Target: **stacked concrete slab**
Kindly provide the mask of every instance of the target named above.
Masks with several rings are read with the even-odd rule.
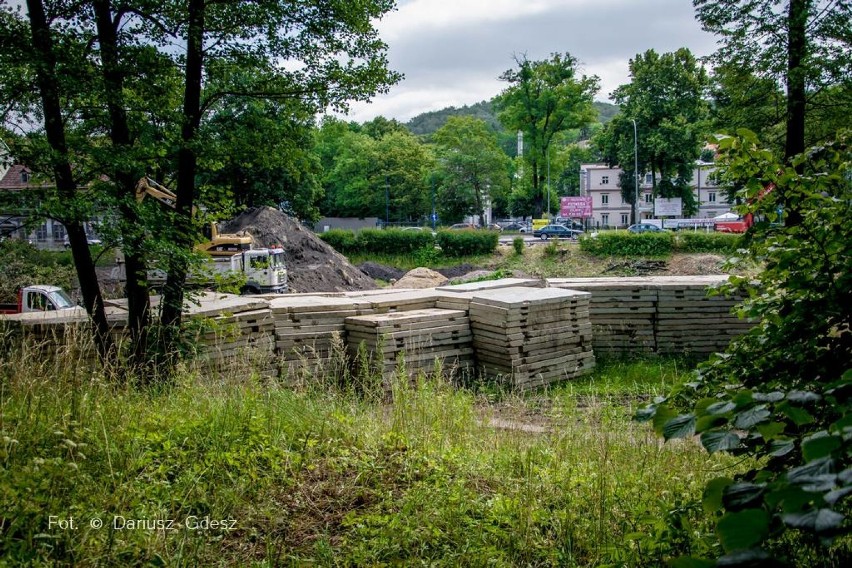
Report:
[[[311,296],[302,295],[290,297],[279,297],[270,302],[274,325],[276,350],[282,372],[289,375],[296,371],[307,367],[312,368],[329,362],[335,346],[343,346],[345,332],[344,321],[346,317],[371,312],[370,303],[341,297]]]
[[[595,366],[589,317],[589,293],[552,288],[519,288],[515,287],[478,292],[471,299],[469,311],[478,370],[506,381],[514,388],[535,388],[555,381],[573,378],[588,372]]]
[[[555,287],[589,291],[592,295],[590,317],[593,328],[594,350],[599,354],[627,354],[639,352],[652,352],[662,354],[693,354],[704,355],[725,349],[732,338],[748,330],[755,323],[738,319],[730,310],[741,300],[737,297],[709,296],[710,290],[726,281],[728,276],[658,276],[656,277],[565,279],[550,279],[550,284]]]
[[[347,317],[345,321],[348,350],[351,358],[360,364],[365,362],[358,361],[358,351],[364,346],[373,357],[373,368],[380,371],[385,379],[393,374],[402,358],[408,373],[413,374],[422,371],[429,373],[439,361],[444,371],[452,369],[465,373],[473,364],[473,351],[469,318],[464,311],[432,308],[417,309]]]
[[[714,352],[723,351],[734,337],[746,332],[754,325],[753,321],[738,319],[731,311],[741,298],[716,295],[708,295],[708,286],[706,280],[697,278],[692,281],[681,281],[676,286],[669,283],[661,284],[658,289],[656,332],[657,352],[663,354],[691,353],[701,355],[707,355]]]
[[[184,311],[186,318],[204,319],[195,338],[198,345],[201,360],[210,366],[221,366],[243,357],[249,357],[256,362],[262,359],[271,369],[275,345],[274,338],[274,321],[266,300],[244,296],[208,293],[203,295],[196,303],[188,304]]]
[[[656,288],[648,282],[641,279],[617,278],[590,278],[586,279],[553,279],[549,281],[553,287],[590,292],[590,321],[592,328],[594,350],[598,354],[616,354],[628,352],[639,353],[653,353],[656,349],[655,329],[657,292]]]

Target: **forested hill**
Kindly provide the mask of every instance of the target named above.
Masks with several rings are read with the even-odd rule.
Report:
[[[502,130],[498,120],[491,101],[482,101],[471,105],[460,107],[448,107],[440,110],[423,113],[414,117],[405,124],[414,135],[430,135],[443,126],[450,116],[471,116],[482,119],[490,126],[496,130]],[[597,102],[593,103],[599,114],[597,119],[604,124],[610,120],[618,113],[618,106],[603,102]]]

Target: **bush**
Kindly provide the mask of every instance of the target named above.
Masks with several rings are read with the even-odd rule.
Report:
[[[338,229],[334,229],[318,235],[321,239],[337,251],[344,254],[355,252],[358,248],[358,238],[355,232],[351,230]]]
[[[624,231],[608,231],[599,233],[595,236],[585,236],[580,239],[581,250],[597,256],[643,256],[650,257],[667,256],[672,252],[674,239],[670,232],[649,232],[636,234]]]
[[[447,230],[438,232],[437,241],[444,254],[449,257],[470,256],[474,255],[491,254],[496,250],[499,240],[499,233],[492,231],[476,231],[472,230],[456,231]]]
[[[513,247],[515,254],[519,256],[523,255],[525,246],[523,237],[517,237],[513,239]]]
[[[688,231],[682,231],[677,234],[675,238],[675,250],[682,252],[697,253],[715,253],[728,254],[736,251],[742,239],[741,235],[712,232]]]
[[[737,181],[752,213],[767,218],[750,229],[748,255],[766,267],[755,279],[733,279],[730,287],[741,286],[747,299],[739,309],[740,315],[760,321],[750,332],[734,340],[726,352],[705,363],[695,379],[639,415],[652,420],[657,431],[667,439],[699,436],[708,452],[724,451],[756,458],[754,468],[742,475],[719,477],[706,485],[703,506],[717,525],[715,532],[726,555],[718,564],[774,566],[801,555],[801,551],[844,535],[834,550],[821,553],[825,565],[848,565],[850,552],[849,496],[852,492],[852,244],[852,226],[849,222],[852,185],[849,175],[852,152],[848,139],[814,149],[796,159],[792,165],[780,165],[769,150],[758,150],[756,137],[745,133],[745,140],[725,139],[720,147],[727,150],[728,177]],[[772,226],[781,204],[788,213],[784,226]],[[846,558],[828,560],[834,552]]]
[[[320,234],[321,238],[336,250],[344,254],[359,253],[365,253],[381,255],[401,255],[414,253],[420,250],[434,248],[435,240],[430,231],[405,231],[398,229],[364,229],[357,233],[353,231],[337,229]]]
[[[34,246],[20,239],[6,239],[0,245],[0,302],[4,303],[16,301],[18,288],[25,286],[38,284],[53,285],[61,287],[67,291],[71,291],[76,282],[76,274],[73,267],[73,262],[69,262],[70,254],[66,252],[58,253],[39,250]]]

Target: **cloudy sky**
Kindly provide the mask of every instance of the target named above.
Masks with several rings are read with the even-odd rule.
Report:
[[[715,48],[715,37],[702,31],[695,19],[691,0],[399,0],[397,9],[376,24],[389,49],[388,57],[391,68],[404,74],[406,78],[386,95],[378,96],[369,104],[353,104],[348,119],[363,122],[380,115],[405,121],[420,113],[452,106],[457,107],[489,99],[506,87],[497,77],[514,66],[513,55],[526,55],[529,60],[546,59],[552,52],[568,52],[580,61],[582,74],[599,76],[602,85],[596,100],[609,101],[609,95],[618,85],[629,82],[628,63],[630,58],[649,49],[662,53],[686,47],[698,56],[709,55]]]

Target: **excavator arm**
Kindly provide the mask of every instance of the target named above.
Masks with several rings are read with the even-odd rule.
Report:
[[[201,243],[196,246],[196,250],[206,252],[215,257],[229,257],[239,252],[253,248],[253,238],[248,234],[244,232],[236,234],[227,234],[219,233],[218,226],[215,222],[211,222],[208,235],[209,241]],[[176,194],[149,177],[145,176],[138,181],[135,190],[136,201],[140,203],[148,196],[152,197],[165,206],[174,209],[176,202]],[[194,217],[197,211],[194,206],[192,213]]]

